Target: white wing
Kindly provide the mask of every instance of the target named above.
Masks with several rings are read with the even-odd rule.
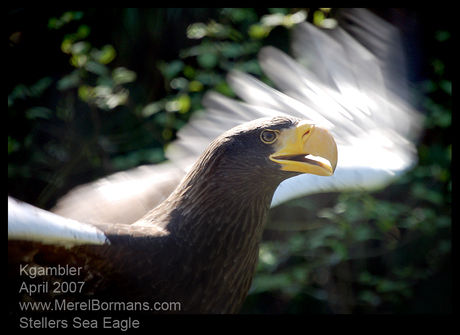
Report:
[[[384,187],[417,163],[415,144],[421,128],[421,116],[410,107],[402,44],[396,28],[366,10],[341,10],[342,19],[337,29],[320,29],[308,23],[299,24],[294,30],[292,36],[292,51],[294,58],[272,47],[265,47],[259,54],[260,65],[279,90],[270,87],[253,77],[237,71],[229,72],[227,81],[243,102],[228,98],[211,91],[203,99],[205,110],[195,113],[189,123],[178,132],[178,139],[170,145],[166,153],[170,161],[159,166],[146,166],[119,173],[77,188],[61,199],[54,211],[62,215],[82,221],[131,223],[161,202],[178,184],[187,169],[214,138],[230,128],[253,119],[272,115],[287,114],[310,119],[330,130],[338,145],[339,161],[334,177],[323,177],[304,175],[289,179],[282,183],[275,193],[272,205],[276,206],[290,199],[319,192],[354,190],[358,189],[373,190]]]
[[[421,116],[408,104],[408,92],[404,61],[399,34],[394,27],[365,10],[354,10],[343,13],[346,18],[357,21],[351,28],[357,39],[348,34],[344,29],[321,30],[308,23],[301,24],[294,30],[292,46],[296,60],[275,48],[267,47],[261,50],[259,58],[262,69],[281,91],[275,90],[249,75],[235,71],[229,74],[227,80],[232,89],[247,103],[241,103],[214,93],[207,94],[203,103],[207,111],[198,116],[179,132],[180,139],[175,143],[175,152],[167,157],[177,162],[189,152],[198,154],[207,146],[204,140],[189,141],[192,135],[199,138],[211,128],[217,133],[257,117],[281,114],[287,114],[310,119],[330,130],[338,145],[339,160],[334,176],[328,178],[304,174],[284,181],[274,195],[272,207],[290,199],[319,192],[355,190],[374,190],[385,186],[417,163],[417,157],[414,143],[421,130]]]
[[[44,244],[52,244],[70,247],[81,244],[100,244],[109,243],[104,233],[99,229],[89,224],[83,223],[57,215],[30,205],[12,198],[8,196],[8,239],[13,241],[14,239],[40,242]]]

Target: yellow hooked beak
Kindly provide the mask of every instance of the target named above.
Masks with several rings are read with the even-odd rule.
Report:
[[[333,176],[337,163],[337,146],[331,134],[324,128],[310,122],[303,120],[294,128],[287,129],[280,131],[279,136],[275,145],[276,152],[269,156],[271,160],[281,165],[281,170],[288,171],[313,174],[323,176]]]

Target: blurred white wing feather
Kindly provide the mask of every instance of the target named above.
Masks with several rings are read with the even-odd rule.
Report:
[[[237,71],[230,72],[226,80],[238,96],[247,103],[238,102],[214,93],[208,94],[204,101],[206,112],[193,120],[179,132],[179,139],[175,145],[183,145],[184,151],[168,157],[173,161],[191,151],[192,142],[187,146],[189,127],[199,134],[206,133],[211,125],[205,119],[213,119],[212,127],[217,134],[238,124],[259,117],[280,114],[287,114],[309,119],[329,129],[338,144],[339,159],[335,175],[327,178],[310,175],[301,175],[284,181],[277,190],[273,199],[272,207],[290,199],[320,192],[355,190],[374,190],[385,186],[417,163],[417,157],[414,141],[421,128],[421,117],[410,105],[407,100],[407,86],[404,72],[384,76],[385,72],[405,67],[388,63],[397,59],[399,63],[404,62],[397,30],[381,19],[369,20],[374,14],[358,11],[361,16],[365,16],[366,30],[361,38],[364,42],[378,40],[376,45],[370,44],[376,54],[367,49],[343,29],[321,30],[307,23],[298,24],[293,35],[292,47],[296,60],[273,47],[264,47],[259,54],[260,64],[264,72],[282,92],[268,86],[251,76]],[[397,85],[400,89],[396,95],[393,85]],[[205,148],[204,143],[199,152]]]
[[[276,191],[271,205],[275,206],[296,197],[321,192],[356,190],[374,190],[385,186],[417,163],[415,143],[421,128],[421,116],[410,105],[402,43],[397,28],[364,9],[345,9],[340,12],[341,17],[338,28],[332,29],[320,29],[306,22],[298,25],[293,31],[291,44],[294,58],[273,47],[264,47],[259,54],[260,64],[265,74],[269,77],[279,90],[270,87],[250,75],[237,71],[229,72],[227,80],[234,91],[244,102],[228,98],[214,92],[208,92],[203,99],[205,110],[195,113],[189,122],[178,133],[178,139],[169,145],[166,155],[170,162],[157,167],[142,167],[116,174],[75,189],[59,201],[55,211],[65,216],[84,221],[130,223],[161,202],[178,184],[188,167],[192,165],[209,143],[223,132],[233,127],[256,118],[286,114],[309,119],[323,126],[331,132],[338,145],[339,160],[334,176],[325,178],[311,175],[303,175],[284,181]],[[168,189],[159,198],[154,193],[164,188]],[[123,195],[114,200],[116,194]]]
[[[8,240],[22,240],[38,242],[45,244],[52,244],[70,247],[82,244],[100,244],[109,243],[104,233],[99,229],[91,225],[83,223],[57,215],[30,205],[12,198],[8,196]]]

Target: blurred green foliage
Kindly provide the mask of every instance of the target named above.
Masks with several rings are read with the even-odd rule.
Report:
[[[229,69],[237,68],[255,75],[269,84],[255,58],[262,45],[270,44],[287,51],[289,43],[289,29],[306,19],[319,26],[334,26],[333,11],[327,8],[291,9],[176,9],[146,9],[57,11],[52,13],[11,10],[8,14],[10,40],[8,54],[10,64],[8,90],[8,164],[9,194],[41,207],[51,207],[56,199],[76,185],[96,179],[109,173],[147,163],[157,163],[164,160],[163,147],[173,139],[176,133],[201,106],[201,98],[210,88],[232,97],[233,93],[224,80]],[[451,313],[451,206],[452,196],[451,167],[452,154],[451,135],[452,83],[450,54],[452,46],[451,29],[425,13],[416,13],[425,22],[426,79],[416,84],[422,93],[419,104],[426,115],[424,135],[419,145],[419,166],[383,191],[375,192],[354,192],[327,196],[315,196],[294,200],[274,211],[271,220],[288,220],[310,220],[313,229],[302,232],[266,232],[261,247],[257,274],[242,313]]]

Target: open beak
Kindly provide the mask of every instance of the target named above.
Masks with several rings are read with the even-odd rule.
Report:
[[[275,146],[276,152],[269,156],[271,160],[281,165],[281,170],[288,171],[313,174],[323,176],[333,176],[337,163],[337,146],[331,134],[324,128],[310,122],[303,120],[294,128],[286,129],[281,132]]]

